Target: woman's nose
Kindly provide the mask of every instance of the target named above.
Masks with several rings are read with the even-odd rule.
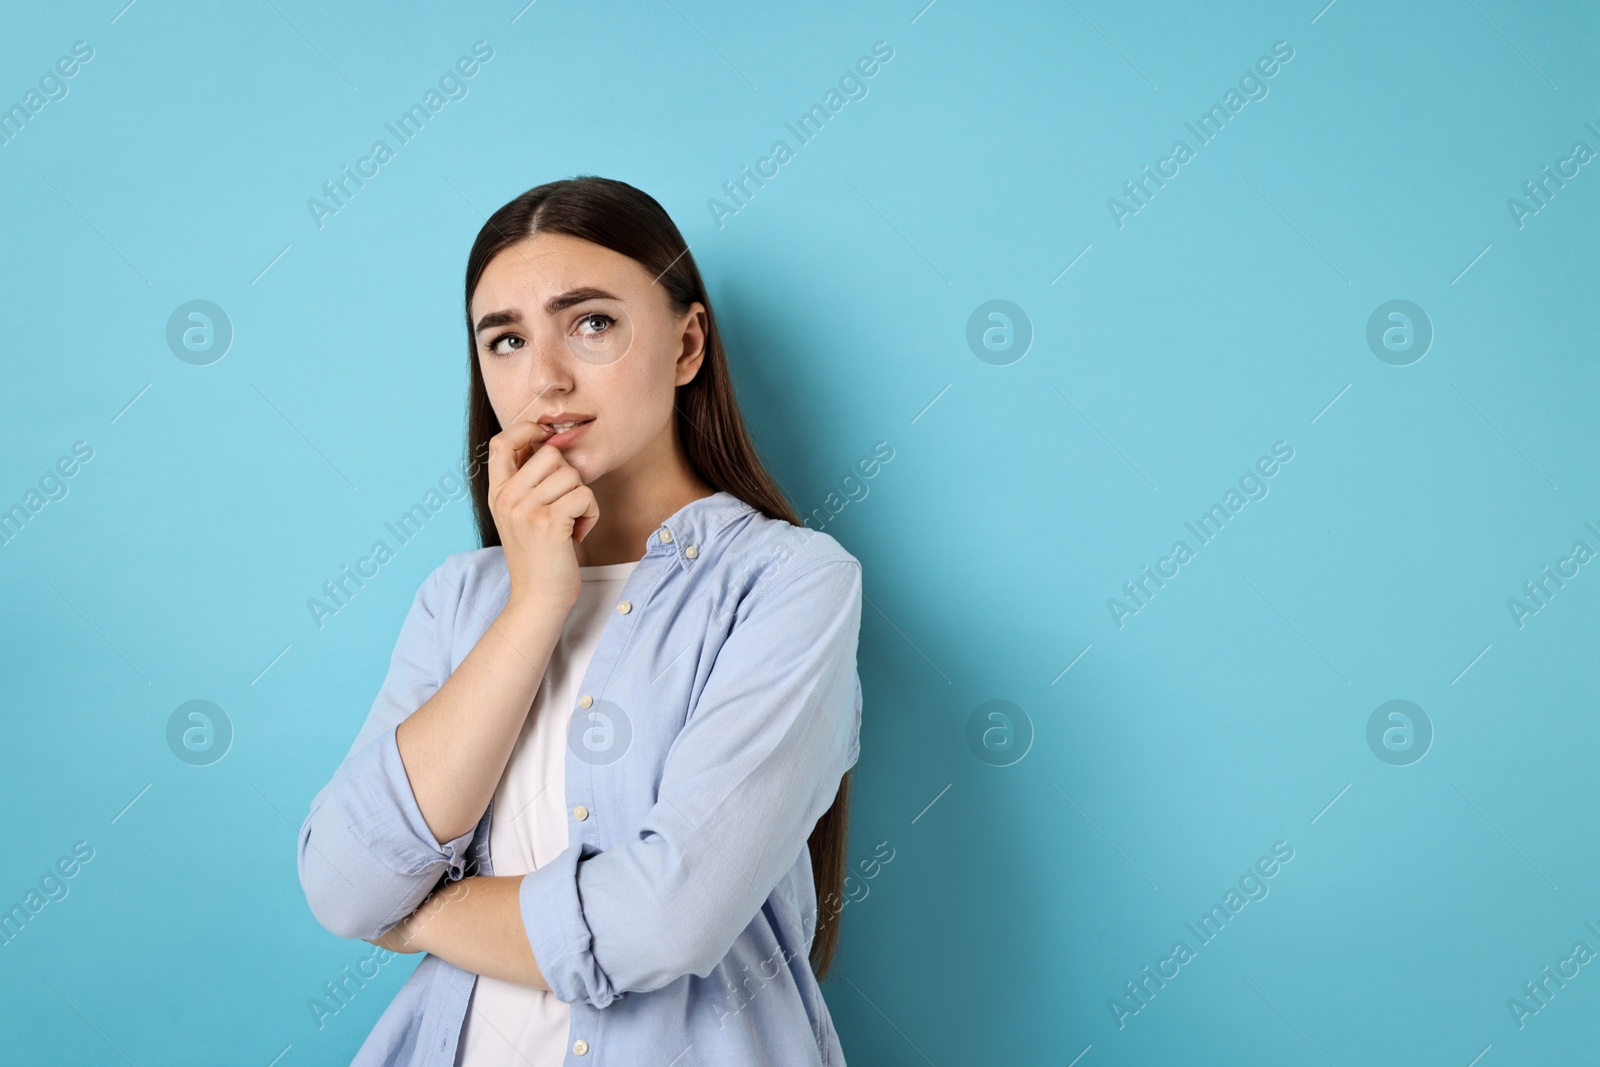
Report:
[[[570,358],[561,339],[540,336],[533,341],[528,362],[528,384],[536,395],[571,388]]]

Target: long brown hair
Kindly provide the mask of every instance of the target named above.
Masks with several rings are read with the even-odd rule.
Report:
[[[581,176],[543,184],[514,198],[491,215],[477,235],[468,258],[465,286],[470,383],[466,441],[469,457],[486,456],[489,440],[502,429],[490,404],[479,365],[470,304],[483,270],[495,255],[516,242],[539,233],[559,233],[585,240],[634,259],[657,278],[680,313],[698,300],[706,309],[706,337],[702,364],[692,381],[675,388],[676,429],[694,472],[715,490],[729,492],[768,517],[801,526],[800,519],[763,465],[746,432],[738,408],[717,323],[698,268],[674,222],[654,198],[625,182],[593,176]],[[819,916],[809,961],[818,979],[825,976],[835,955],[847,857],[848,802],[851,774],[846,771],[830,808],[819,818],[808,840]],[[482,462],[470,464],[470,482],[479,537],[484,548],[502,543],[488,504],[488,467]]]

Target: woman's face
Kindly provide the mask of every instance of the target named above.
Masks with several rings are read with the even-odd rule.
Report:
[[[680,315],[664,289],[638,261],[599,245],[563,234],[544,233],[516,242],[496,254],[482,272],[470,306],[478,359],[488,398],[503,430],[520,421],[546,423],[589,420],[550,439],[587,484],[632,463],[643,473],[659,463],[670,462],[670,450],[651,446],[672,443],[675,387],[692,379],[702,361],[705,335],[704,306],[697,302]]]

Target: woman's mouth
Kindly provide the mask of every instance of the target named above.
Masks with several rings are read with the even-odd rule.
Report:
[[[578,420],[571,420],[559,422],[542,422],[538,424],[552,434],[545,442],[560,447],[564,447],[576,441],[594,420],[593,418]]]

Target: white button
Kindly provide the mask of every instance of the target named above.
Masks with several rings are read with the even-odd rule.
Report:
[[[593,703],[593,699],[590,695],[584,694],[578,702],[580,707],[587,708],[591,707]]]
[[[631,610],[631,603],[626,600],[621,600],[616,606],[616,611],[620,614],[628,614]]]
[[[579,821],[585,821],[588,817],[589,813],[587,808],[581,804],[573,808],[573,817]]]
[[[659,532],[658,537],[661,543],[671,543],[673,540],[673,536],[670,530],[671,529],[663,528]]]
[[[588,1043],[584,1040],[580,1039],[574,1042],[573,1051],[577,1056],[582,1056],[586,1054],[589,1048]]]
[[[687,558],[692,559],[697,558],[698,552],[697,548],[692,545],[685,548],[684,553]]]

